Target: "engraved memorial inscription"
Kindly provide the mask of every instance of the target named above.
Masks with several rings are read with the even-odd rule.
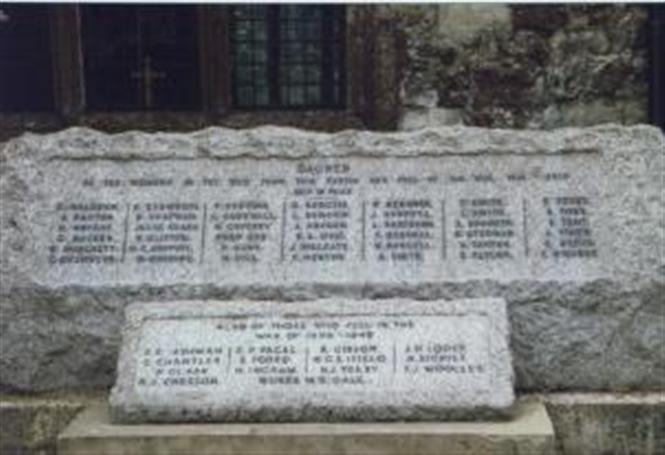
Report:
[[[210,220],[213,228],[215,242],[218,248],[220,260],[224,263],[255,263],[261,260],[270,235],[270,231],[277,218],[273,212],[268,201],[260,200],[240,200],[231,202],[220,202],[214,203],[210,216]]]
[[[434,254],[435,242],[435,220],[432,200],[426,199],[403,199],[393,198],[385,200],[372,200],[369,214],[372,237],[372,246],[378,261],[413,261],[422,262],[428,254]]]
[[[130,218],[128,255],[139,264],[148,263],[183,263],[192,264],[198,259],[200,237],[201,233],[203,209],[202,204],[195,202],[169,202],[136,203],[131,205]]]
[[[477,412],[478,408],[491,412],[509,407],[514,399],[506,303],[501,299],[479,299],[417,302],[409,299],[363,300],[323,299],[290,305],[274,301],[210,301],[150,302],[132,305],[127,308],[118,379],[111,395],[112,410],[116,421],[171,421],[190,420],[233,421],[239,418],[252,421],[299,420],[409,420]]]
[[[146,321],[144,329],[146,335],[139,346],[138,368],[135,380],[135,386],[148,391],[167,388],[224,390],[238,381],[253,387],[314,387],[341,386],[350,388],[389,384],[393,387],[406,388],[419,381],[439,381],[442,386],[450,387],[449,381],[464,381],[464,377],[471,375],[480,383],[489,386],[487,349],[477,340],[469,339],[454,327],[458,318],[450,315],[420,314],[375,316],[368,314],[317,317],[250,318],[239,321],[231,319],[172,321]],[[485,330],[488,323],[483,316],[466,316],[463,323],[473,325],[475,330]],[[197,333],[207,335],[202,341]]]
[[[584,259],[595,258],[598,254],[593,234],[591,229],[589,215],[590,203],[589,198],[582,196],[560,196],[556,197],[543,197],[543,205],[547,213],[548,223],[545,243],[542,253],[543,257],[551,257],[557,260],[564,259]]]
[[[122,221],[124,217],[121,205],[117,203],[92,202],[86,203],[67,203],[63,202],[56,204],[54,212],[55,222],[54,236],[48,248],[49,252],[48,262],[53,265],[86,264],[113,264],[122,260],[123,253],[122,249]]]
[[[506,200],[502,198],[474,198],[470,199],[464,198],[459,200],[459,216],[455,221],[455,227],[454,236],[458,243],[460,260],[476,260],[487,261],[511,259],[515,257],[514,249],[515,229],[514,221],[508,213]]]
[[[540,165],[529,168],[527,159],[514,165],[524,172],[475,171],[474,158],[446,158],[450,164],[443,168],[438,157],[388,160],[321,158],[296,160],[171,163],[152,163],[149,176],[141,176],[141,167],[124,168],[109,164],[108,175],[101,179],[73,179],[67,183],[77,195],[44,208],[51,213],[46,252],[49,267],[37,271],[58,282],[94,275],[98,281],[138,282],[144,272],[150,281],[167,280],[170,271],[188,282],[258,284],[277,279],[283,282],[300,282],[305,276],[315,282],[332,282],[400,280],[437,281],[467,277],[490,278],[509,275],[513,278],[561,272],[562,261],[585,260],[583,272],[596,273],[600,248],[591,229],[595,193],[592,180],[575,181],[575,167],[553,162],[552,169]],[[575,196],[564,196],[573,184],[580,190]],[[88,197],[92,189],[103,192],[99,200]],[[68,167],[88,164],[66,163]]]

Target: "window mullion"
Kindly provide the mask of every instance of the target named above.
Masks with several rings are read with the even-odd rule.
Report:
[[[336,59],[333,64],[338,74],[338,79],[332,81],[338,91],[333,100],[334,105],[339,106],[346,106],[346,89],[347,85],[346,74],[346,45],[344,44],[346,40],[346,7],[341,6],[335,10],[335,27],[336,31],[333,44],[337,53]]]
[[[322,105],[327,107],[333,105],[333,63],[332,46],[335,38],[333,35],[333,23],[335,19],[334,15],[335,9],[328,6],[323,8],[323,13],[321,16],[322,25],[321,42],[321,71],[320,75],[321,79],[321,101]]]
[[[281,105],[280,94],[280,35],[279,6],[269,6],[267,21],[268,31],[268,39],[267,43],[268,49],[268,72],[269,102],[270,106],[277,107]]]

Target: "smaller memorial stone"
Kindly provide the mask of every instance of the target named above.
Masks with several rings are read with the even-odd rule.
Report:
[[[117,380],[110,399],[112,419],[117,423],[212,421],[234,422],[307,421],[436,420],[487,418],[509,414],[514,399],[512,362],[509,347],[509,332],[504,299],[485,299],[419,302],[403,299],[375,301],[322,300],[298,303],[201,301],[135,304],[128,306]]]

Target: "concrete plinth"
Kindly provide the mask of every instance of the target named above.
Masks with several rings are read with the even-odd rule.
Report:
[[[350,454],[415,455],[453,453],[457,455],[470,454],[533,455],[554,453],[554,435],[553,428],[543,404],[535,401],[522,401],[517,404],[515,417],[511,421],[497,422],[454,422],[331,424],[310,423],[288,424],[209,424],[111,425],[106,404],[95,404],[80,414],[61,434],[58,441],[58,453],[64,455],[77,455],[158,454],[162,455],[192,453],[199,455],[278,454],[333,454],[337,455]]]

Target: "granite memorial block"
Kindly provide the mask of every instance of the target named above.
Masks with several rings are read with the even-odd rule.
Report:
[[[513,377],[505,300],[497,299],[416,302],[408,299],[361,301],[323,299],[313,302],[233,302],[203,301],[135,304],[128,306],[117,380],[111,399],[111,414],[114,421],[121,423],[196,421],[344,421],[469,419],[508,414],[513,402]]]
[[[26,134],[5,144],[0,154],[1,233],[0,238],[0,387],[9,390],[44,390],[73,387],[108,386],[113,382],[123,308],[130,302],[206,299],[295,301],[340,296],[351,299],[412,298],[423,300],[498,297],[507,300],[517,384],[522,390],[563,390],[650,389],[660,386],[665,375],[665,354],[662,349],[665,279],[665,237],[663,188],[665,139],[658,128],[607,126],[549,131],[516,131],[458,127],[395,133],[348,131],[331,134],[272,127],[243,130],[213,128],[186,134],[129,132],[110,135],[79,127],[47,135]]]

